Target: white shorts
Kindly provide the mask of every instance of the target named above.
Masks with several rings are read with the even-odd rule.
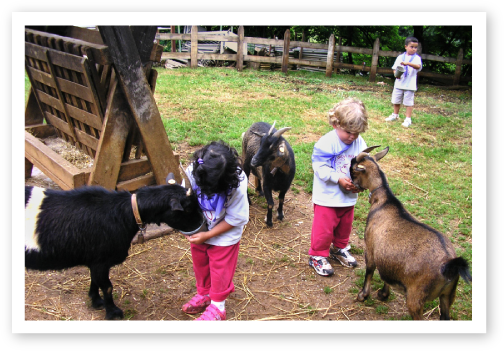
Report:
[[[391,100],[392,104],[401,104],[401,103],[405,106],[413,106],[414,104],[414,95],[415,91],[411,90],[405,90],[394,88],[392,94],[392,98]]]

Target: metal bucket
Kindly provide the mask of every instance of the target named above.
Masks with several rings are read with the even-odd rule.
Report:
[[[404,66],[400,65],[396,67],[394,75],[397,78],[401,78],[405,70]]]
[[[180,230],[178,231],[184,235],[192,235],[197,233],[200,232],[208,231],[206,219],[202,216],[201,218],[202,222],[200,226],[196,229],[192,231],[188,232],[185,232]]]

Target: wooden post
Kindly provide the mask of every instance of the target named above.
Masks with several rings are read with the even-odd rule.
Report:
[[[143,69],[139,53],[140,47],[137,51],[135,40],[129,26],[100,26],[99,30],[104,42],[108,46],[110,55],[119,79],[120,85],[136,122],[144,143],[144,148],[152,167],[157,184],[165,184],[165,178],[169,172],[173,172],[178,183],[182,181],[179,169],[179,165],[175,158],[153,95]],[[150,44],[153,45],[153,39]]]
[[[175,40],[171,40],[171,52],[176,52],[176,42]],[[175,32],[175,26],[174,25],[170,26],[171,35],[172,34],[176,33]]]
[[[303,56],[303,47],[301,46],[299,50],[299,59],[301,60]],[[305,40],[305,32],[303,29],[301,41],[304,42]]]
[[[457,58],[456,65],[455,73],[454,78],[453,84],[456,86],[457,85],[459,85],[460,81],[462,66],[463,55],[463,51],[462,47],[459,51]]]
[[[283,73],[287,73],[288,71],[289,56],[290,38],[290,31],[291,30],[287,29],[284,35],[284,43],[283,50],[282,63],[282,67],[281,69]]]
[[[334,34],[331,34],[328,45],[327,61],[326,70],[326,77],[330,77],[332,76],[333,66],[334,55],[335,39]]]
[[[198,30],[197,26],[193,25],[191,29],[191,59],[190,67],[193,68],[197,68],[198,65],[197,60],[198,40]]]
[[[373,49],[371,67],[369,79],[369,82],[375,82],[376,78],[378,63],[379,56],[378,56],[380,44],[379,38],[376,38],[375,43],[374,41]]]
[[[337,51],[336,60],[337,64],[336,73],[339,74],[340,72],[339,65],[341,58],[341,51],[339,48]],[[338,46],[341,47],[342,43],[342,38],[340,35],[338,41]]]
[[[241,72],[243,69],[243,50],[244,44],[243,46],[244,34],[244,27],[239,25],[238,29],[238,33],[237,54],[237,58],[236,67],[237,71]]]

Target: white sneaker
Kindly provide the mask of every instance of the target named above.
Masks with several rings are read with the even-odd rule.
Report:
[[[406,118],[402,124],[403,127],[409,127],[412,123],[411,119],[410,118]]]
[[[399,116],[397,115],[399,114],[394,114],[394,113],[392,114],[384,120],[387,121],[392,121],[397,120]]]
[[[343,266],[352,268],[357,266],[358,265],[355,259],[349,252],[351,245],[346,245],[348,246],[342,249],[336,248],[331,248],[330,251],[330,256],[333,260],[337,261],[336,260],[340,262]]]

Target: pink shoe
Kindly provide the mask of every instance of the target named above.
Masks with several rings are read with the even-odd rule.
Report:
[[[208,305],[210,305],[211,301],[210,297],[198,294],[196,294],[190,301],[182,306],[182,311],[188,314],[196,314],[201,312],[205,310]]]
[[[226,311],[221,312],[215,305],[211,304],[206,308],[205,312],[198,318],[194,320],[198,320],[213,321],[220,320],[226,320]]]

